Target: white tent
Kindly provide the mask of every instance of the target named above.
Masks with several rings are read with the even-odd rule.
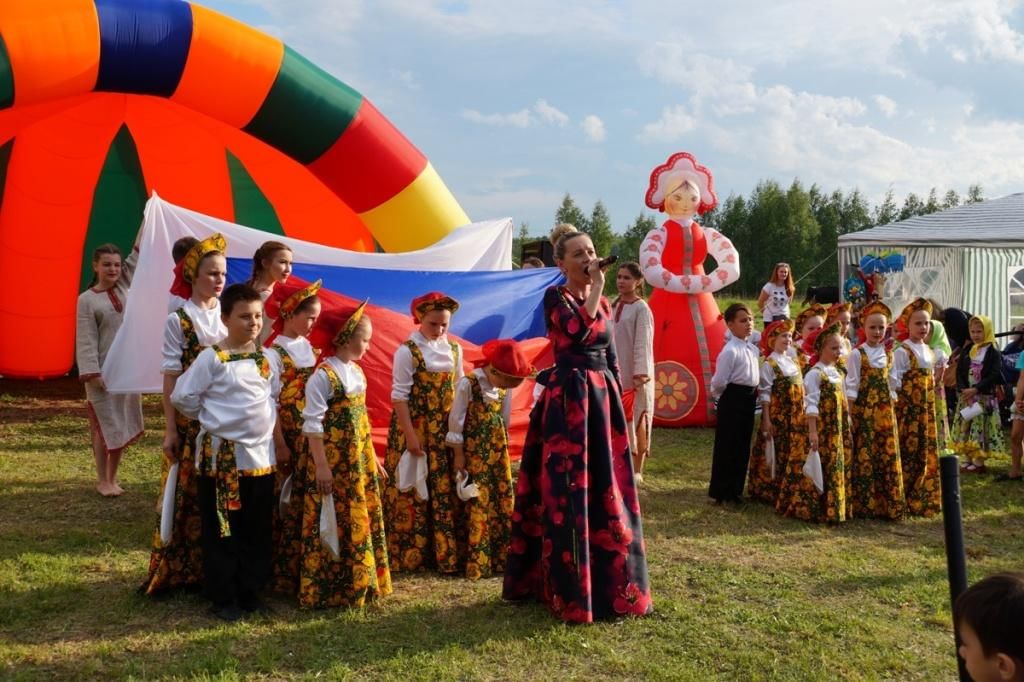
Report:
[[[906,257],[905,271],[887,275],[883,300],[896,312],[919,295],[935,299],[947,307],[957,307],[974,314],[984,314],[992,317],[996,332],[1009,330],[1013,324],[1024,322],[1024,193],[1016,193],[1002,198],[966,205],[842,236],[838,239],[838,255],[842,282],[853,273],[851,266],[868,254],[893,249]]]

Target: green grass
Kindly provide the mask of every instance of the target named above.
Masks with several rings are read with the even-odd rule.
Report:
[[[956,677],[940,519],[893,523],[854,521],[833,529],[781,519],[757,504],[734,511],[708,505],[705,495],[712,436],[708,430],[658,431],[642,497],[655,613],[646,619],[571,627],[557,622],[539,605],[509,605],[500,600],[500,578],[476,582],[422,575],[397,578],[393,597],[366,611],[305,612],[282,600],[273,601],[273,617],[228,626],[208,619],[202,599],[186,594],[155,602],[135,594],[145,574],[158,480],[159,405],[147,400],[147,437],[128,452],[121,478],[128,494],[110,501],[94,494],[86,421],[76,386],[0,384],[0,677],[7,679],[110,678],[421,679],[540,679],[547,678],[729,680],[951,680]],[[996,483],[988,476],[964,480],[965,527],[972,580],[995,571],[1019,568],[1024,551],[1024,486]]]

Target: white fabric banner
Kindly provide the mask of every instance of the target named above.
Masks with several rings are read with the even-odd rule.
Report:
[[[168,312],[169,290],[173,280],[172,244],[184,235],[202,239],[218,231],[225,236],[228,246],[227,257],[249,258],[264,241],[274,239],[291,246],[295,262],[378,269],[448,271],[496,271],[512,269],[511,256],[513,225],[511,218],[475,223],[458,228],[430,247],[416,251],[400,253],[365,253],[349,251],[272,234],[201,214],[164,201],[154,192],[146,206],[139,244],[140,252],[137,267],[125,306],[124,319],[102,368],[103,379],[111,393],[161,393],[162,379],[159,368],[164,325]]]

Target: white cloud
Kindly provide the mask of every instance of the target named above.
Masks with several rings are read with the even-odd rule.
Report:
[[[675,142],[696,128],[697,121],[683,105],[664,108],[661,116],[656,122],[645,124],[637,139],[643,142]]]
[[[551,105],[545,99],[538,99],[534,106],[534,111],[544,123],[552,124],[563,127],[569,123],[569,117],[563,112]]]
[[[421,87],[415,75],[412,71],[407,70],[391,69],[390,72],[391,77],[399,82],[407,88],[415,91],[420,90]]]
[[[893,99],[881,94],[876,94],[873,98],[877,107],[887,118],[891,118],[896,114],[898,107],[897,103]]]
[[[501,114],[503,113],[484,114],[474,109],[464,109],[461,113],[462,117],[471,122],[486,125],[501,127],[510,127],[525,128],[531,125],[533,119],[530,111],[525,108],[516,112]]]
[[[606,130],[603,121],[597,115],[588,115],[582,120],[581,125],[586,135],[591,141],[600,142],[606,140]]]

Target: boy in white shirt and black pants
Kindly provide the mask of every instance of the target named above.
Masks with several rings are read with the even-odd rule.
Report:
[[[717,419],[709,495],[717,503],[731,502],[740,503],[746,477],[751,445],[758,383],[760,375],[758,350],[748,340],[753,331],[753,317],[747,305],[737,303],[729,306],[723,315],[731,335],[717,358],[716,368],[711,381],[711,395],[717,399]]]
[[[213,601],[211,612],[222,620],[237,621],[247,613],[269,611],[258,595],[270,577],[275,458],[272,439],[277,414],[271,395],[270,366],[256,342],[262,327],[263,306],[260,294],[246,284],[228,286],[220,298],[221,315],[228,332],[222,342],[203,350],[177,382],[170,400],[181,413],[199,420],[201,427],[197,441],[197,466],[206,595]]]

